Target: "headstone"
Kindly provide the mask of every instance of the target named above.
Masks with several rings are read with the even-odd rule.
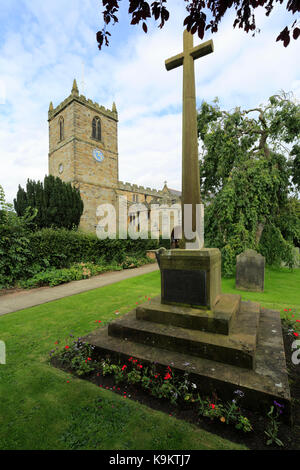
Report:
[[[236,271],[236,289],[251,291],[264,291],[264,282],[265,262],[265,258],[259,253],[252,249],[248,249],[242,253],[237,256]]]

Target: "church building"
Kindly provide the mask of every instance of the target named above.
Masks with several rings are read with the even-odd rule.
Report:
[[[60,177],[64,182],[70,182],[79,189],[84,205],[84,211],[79,225],[82,230],[95,233],[99,220],[96,214],[99,204],[112,204],[115,208],[118,217],[119,196],[127,196],[128,223],[139,225],[139,213],[130,213],[130,207],[138,203],[142,203],[146,207],[148,220],[151,216],[150,204],[180,204],[180,192],[167,187],[166,181],[162,190],[158,190],[119,181],[118,160],[118,115],[115,102],[109,110],[80,94],[74,78],[71,94],[55,108],[51,102],[49,108],[48,116],[49,128],[49,174]],[[172,221],[173,211],[171,211],[171,231],[172,229]]]

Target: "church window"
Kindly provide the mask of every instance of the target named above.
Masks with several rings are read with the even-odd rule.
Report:
[[[59,121],[59,132],[60,140],[61,142],[64,138],[64,119],[61,117]]]
[[[98,117],[94,117],[92,123],[92,137],[98,140],[101,140],[101,123],[99,118]]]

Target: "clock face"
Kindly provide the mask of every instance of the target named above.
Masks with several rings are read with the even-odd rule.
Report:
[[[97,149],[94,149],[93,152],[93,158],[98,162],[102,162],[104,160],[104,156],[101,150]]]

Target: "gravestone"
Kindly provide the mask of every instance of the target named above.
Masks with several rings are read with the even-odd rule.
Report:
[[[236,265],[236,289],[250,291],[263,292],[264,290],[265,258],[259,253],[252,249],[248,249],[243,252],[236,257],[237,260]]]

